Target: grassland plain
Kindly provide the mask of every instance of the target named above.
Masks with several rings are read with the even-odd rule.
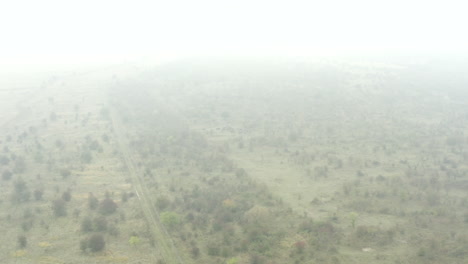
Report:
[[[313,64],[278,63],[224,64],[177,64],[147,68],[123,67],[53,78],[44,84],[43,89],[18,116],[17,108],[2,129],[1,232],[13,242],[0,245],[3,263],[239,263],[465,263],[468,256],[467,166],[468,132],[467,96],[459,88],[461,84],[442,76],[418,79],[426,68],[413,65],[372,64],[326,61]],[[102,202],[110,199],[118,205],[115,213],[104,214],[89,207],[93,197]],[[106,245],[105,250],[94,252],[87,242],[94,233],[103,235]],[[64,200],[66,215],[62,217],[58,200]]]

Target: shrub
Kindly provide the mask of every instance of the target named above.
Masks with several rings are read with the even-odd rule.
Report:
[[[158,197],[156,201],[156,205],[159,210],[163,210],[167,208],[170,204],[171,203],[169,199],[168,198],[164,196],[159,196],[161,197]]]
[[[121,200],[123,204],[124,203],[128,201],[128,196],[127,192],[122,192],[121,196]]]
[[[3,165],[8,165],[10,161],[10,160],[7,156],[3,155],[1,156],[0,157],[0,164]],[[5,149],[4,150],[5,152]]]
[[[107,229],[109,234],[116,237],[119,236],[120,232],[117,226],[113,224],[112,224],[110,225],[109,225]]]
[[[17,203],[28,201],[29,201],[31,193],[30,192],[25,181],[23,179],[19,178],[14,183],[14,191],[12,195],[12,202]]]
[[[94,229],[97,231],[106,231],[107,229],[108,223],[105,217],[98,217],[94,219]]]
[[[62,199],[67,202],[69,202],[71,199],[71,194],[70,190],[65,191],[62,195]]]
[[[71,175],[71,171],[68,169],[64,168],[60,170],[60,174],[64,179],[70,176]]]
[[[87,244],[87,248],[89,248],[92,252],[96,252],[101,251],[105,248],[105,242],[104,238],[102,234],[92,234],[88,239]]]
[[[43,192],[42,190],[36,189],[34,192],[34,196],[36,201],[38,201],[42,200]]]
[[[89,193],[88,196],[88,205],[89,209],[94,210],[96,209],[99,203],[99,200],[91,193]]]
[[[33,222],[30,218],[30,220],[22,222],[21,227],[23,230],[23,231],[27,232],[28,231],[32,228],[33,224]]]
[[[5,170],[2,174],[2,179],[6,181],[10,180],[12,178],[12,174],[9,170]]]
[[[208,255],[213,256],[219,256],[220,254],[220,250],[218,246],[214,245],[210,245],[209,247],[208,245],[207,251]]]
[[[165,225],[170,228],[174,228],[176,226],[180,223],[180,218],[178,214],[174,212],[163,212],[160,217],[162,223]]]
[[[301,240],[294,243],[295,250],[296,249],[299,254],[303,253],[304,250],[306,246],[306,242],[303,240]]]
[[[265,263],[265,259],[261,256],[255,254],[250,256],[250,264],[261,264]]]
[[[17,157],[15,160],[15,162],[13,170],[16,173],[24,173],[26,170],[26,163],[24,158],[22,157]]]
[[[86,239],[84,239],[80,241],[80,250],[84,252],[85,252],[88,246],[88,244]]]
[[[24,235],[20,235],[19,237],[18,235],[18,246],[21,248],[25,248],[27,245],[27,239]]]
[[[102,200],[99,206],[99,212],[105,215],[107,215],[111,214],[115,212],[117,208],[117,204],[111,199],[109,198],[105,198],[107,199]]]
[[[129,244],[133,246],[135,246],[139,244],[140,244],[140,240],[138,236],[131,236],[129,240]]]
[[[192,246],[191,252],[192,256],[194,257],[192,258],[196,258],[200,255],[200,251],[198,247],[194,246],[193,248]]]
[[[91,163],[92,159],[92,155],[90,151],[88,150],[82,153],[80,158],[81,158],[82,163],[88,164]]]
[[[231,258],[229,259],[228,259],[226,263],[229,264],[237,264],[239,262],[237,258]]]
[[[66,208],[66,202],[62,199],[57,199],[52,202],[52,208],[55,216],[58,217],[66,216],[67,215]]]
[[[90,217],[86,217],[82,220],[81,225],[81,231],[85,233],[93,231],[93,225],[92,221]]]

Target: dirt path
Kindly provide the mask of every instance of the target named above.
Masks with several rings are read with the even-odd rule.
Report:
[[[128,147],[128,143],[124,135],[124,128],[119,117],[116,115],[115,111],[111,111],[111,120],[119,148],[126,165],[133,184],[134,189],[140,202],[142,210],[147,220],[157,245],[160,249],[163,258],[167,264],[174,264],[172,263],[182,264],[186,263],[180,251],[177,250],[170,236],[160,221],[158,212],[149,198],[149,191],[140,175],[141,175],[135,164],[130,151]]]

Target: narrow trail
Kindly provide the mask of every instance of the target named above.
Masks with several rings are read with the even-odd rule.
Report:
[[[141,207],[145,217],[148,222],[151,232],[161,252],[162,256],[166,264],[185,264],[186,262],[182,256],[180,251],[177,250],[172,239],[160,221],[158,212],[151,201],[149,194],[150,193],[142,178],[141,177],[139,172],[132,157],[130,149],[128,147],[128,143],[123,133],[124,129],[120,119],[116,114],[114,108],[111,112],[111,120],[113,129],[116,136],[118,147],[128,169],[128,173],[131,178],[134,189],[140,202]]]

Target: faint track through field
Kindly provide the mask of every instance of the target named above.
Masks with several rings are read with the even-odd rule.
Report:
[[[147,187],[144,183],[136,166],[133,160],[130,149],[128,147],[128,143],[124,136],[124,128],[119,117],[116,114],[114,108],[111,112],[111,121],[114,131],[119,149],[127,167],[129,175],[132,181],[134,189],[139,199],[142,210],[149,225],[150,231],[154,237],[163,257],[167,264],[185,264],[185,262],[181,256],[180,252],[176,248],[170,236],[167,231],[159,220],[159,215],[153,204],[149,195],[149,191]]]

